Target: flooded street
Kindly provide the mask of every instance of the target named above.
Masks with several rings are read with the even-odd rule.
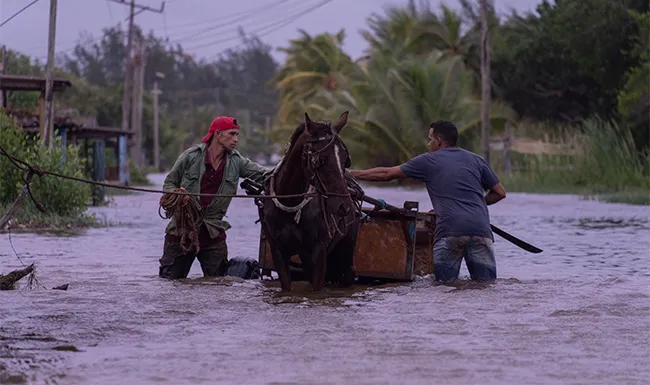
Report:
[[[115,197],[115,204],[91,210],[123,226],[89,230],[77,237],[12,233],[12,245],[26,264],[35,263],[39,282],[48,288],[26,289],[24,279],[18,290],[0,293],[0,383],[57,384],[576,384],[648,384],[650,371],[650,214],[648,206],[606,204],[570,196],[514,194],[490,208],[491,223],[545,250],[540,254],[529,254],[495,235],[499,281],[492,285],[433,286],[431,276],[409,284],[367,288],[318,296],[296,293],[290,297],[276,296],[277,286],[259,281],[197,280],[202,274],[198,261],[193,264],[189,282],[166,282],[157,277],[166,222],[157,215],[159,195],[139,193]],[[257,257],[259,237],[256,208],[251,199],[234,199],[229,211],[228,245],[230,256]],[[422,212],[432,208],[425,190],[365,188],[368,195],[398,206],[405,200],[418,200]],[[7,234],[0,234],[0,273],[23,267],[12,250]],[[165,175],[154,175],[150,177],[159,188]],[[69,282],[69,291],[49,290]],[[469,276],[464,264],[460,276]]]

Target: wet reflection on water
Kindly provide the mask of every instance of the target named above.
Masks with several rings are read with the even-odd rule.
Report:
[[[115,205],[93,209],[111,221],[129,224],[123,227],[91,229],[78,236],[12,234],[13,245],[26,263],[36,263],[38,278],[48,289],[69,282],[69,291],[34,289],[0,293],[0,383],[97,384],[192,384],[235,383],[258,384],[286,383],[303,384],[410,384],[433,383],[458,384],[643,384],[647,383],[650,334],[649,212],[646,207],[599,203],[568,196],[510,194],[504,202],[490,207],[492,223],[545,250],[541,255],[529,254],[497,237],[495,245],[500,279],[490,285],[464,280],[453,285],[435,285],[428,276],[407,284],[359,285],[347,290],[331,288],[322,293],[311,293],[305,283],[294,283],[295,293],[281,294],[276,281],[246,281],[234,278],[203,278],[197,261],[188,278],[174,283],[156,278],[166,222],[157,217],[158,196],[137,194],[115,197]],[[257,257],[259,230],[256,210],[251,200],[233,200],[228,220],[233,224],[228,240],[231,256]],[[422,212],[432,208],[424,190],[366,188],[367,194],[398,205],[405,200],[419,200]],[[20,267],[5,234],[0,235],[0,266],[2,273]]]

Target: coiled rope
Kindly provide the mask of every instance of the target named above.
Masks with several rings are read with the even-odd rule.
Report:
[[[164,194],[160,199],[159,214],[161,218],[168,219],[173,218],[180,236],[180,244],[183,251],[187,253],[194,247],[197,253],[200,249],[198,234],[196,224],[200,217],[201,208],[198,201],[188,194],[183,194],[184,189],[179,188],[174,190],[174,194]],[[165,215],[161,215],[160,211],[161,207],[164,211]]]

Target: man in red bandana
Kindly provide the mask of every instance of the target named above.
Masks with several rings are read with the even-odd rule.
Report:
[[[235,149],[238,142],[239,126],[235,118],[227,116],[221,116],[213,120],[207,134],[199,144],[193,146],[181,154],[164,181],[163,191],[172,191],[181,189],[191,193],[236,195],[239,178],[249,178],[258,182],[263,181],[271,170],[260,165],[243,156]],[[192,196],[191,199],[197,199],[201,207],[200,219],[196,226],[198,230],[199,248],[198,252],[194,247],[186,253],[182,249],[176,224],[173,218],[167,227],[162,257],[160,261],[159,277],[174,279],[187,277],[195,257],[199,260],[204,276],[223,276],[227,267],[227,258],[226,231],[231,227],[229,223],[223,220],[232,198],[225,198],[205,196]]]

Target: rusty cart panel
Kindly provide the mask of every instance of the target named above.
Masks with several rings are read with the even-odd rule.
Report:
[[[403,281],[411,281],[417,276],[433,274],[433,230],[435,226],[435,215],[430,213],[417,212],[418,202],[405,202],[404,207],[408,214],[402,215],[383,210],[362,209],[371,219],[360,226],[354,257],[354,264],[357,276],[363,277],[393,279]],[[274,268],[270,248],[262,229],[260,238],[259,261],[264,275],[269,275]],[[301,262],[296,254],[291,259],[294,263],[292,269]]]

